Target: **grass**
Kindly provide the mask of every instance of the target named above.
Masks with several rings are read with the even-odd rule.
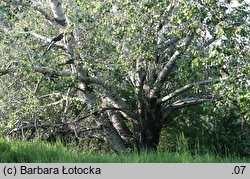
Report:
[[[35,142],[17,141],[19,140],[12,141],[8,141],[4,139],[0,139],[0,162],[3,163],[250,163],[250,158],[241,158],[233,155],[226,157],[220,157],[213,154],[208,153],[203,155],[191,155],[188,151],[171,153],[169,152],[144,152],[139,154],[135,152],[129,153],[113,154],[115,153],[99,153],[93,154],[85,152],[78,152],[73,149],[69,149],[65,147],[59,142],[53,145],[43,142]]]

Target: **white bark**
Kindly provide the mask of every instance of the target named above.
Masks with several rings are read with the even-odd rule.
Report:
[[[130,119],[126,112],[122,112],[125,110],[121,111],[120,109],[118,113],[118,111],[110,110],[109,110],[108,109],[107,114],[114,127],[122,138],[126,140],[127,140],[131,132],[129,130],[124,121],[125,118],[123,116],[125,116],[126,116],[126,119]],[[113,108],[122,109],[115,103],[114,103],[112,99],[108,97],[104,98],[102,98],[102,102],[101,102],[103,109],[107,108]],[[123,115],[122,117],[122,113]],[[133,118],[132,120],[134,120]]]
[[[63,11],[61,4],[62,3],[61,0],[50,0],[50,4],[53,15],[56,22],[63,27],[68,25],[66,19],[66,17]]]
[[[191,42],[194,37],[194,33],[193,32],[190,36],[186,37],[180,47],[183,49],[181,50],[176,50],[176,51],[172,56],[165,66],[164,67],[160,72],[153,86],[153,88],[150,92],[150,98],[156,97],[155,96],[160,90],[160,89],[165,82],[166,79],[169,74],[172,70],[174,66],[174,65],[179,58],[185,51],[187,49]]]
[[[44,40],[43,41],[48,43],[52,41],[52,39],[36,33],[34,32],[22,32],[20,33],[29,34],[38,39]],[[66,45],[60,42],[57,42],[54,44],[53,45],[58,47],[61,48],[65,49],[66,47],[64,46]]]
[[[213,79],[209,80],[201,81],[197,82],[188,84],[180,88],[169,94],[165,96],[159,100],[158,99],[158,103],[162,103],[167,101],[173,98],[174,97],[175,97],[184,92],[195,86],[204,85],[212,83],[217,83],[221,81],[221,79],[216,79],[212,80]]]
[[[100,114],[102,115],[96,115],[95,118],[96,121],[99,126],[100,126],[104,133],[109,143],[110,143],[114,150],[119,151],[117,152],[123,151],[127,148],[126,147],[123,140],[119,134],[105,114]]]

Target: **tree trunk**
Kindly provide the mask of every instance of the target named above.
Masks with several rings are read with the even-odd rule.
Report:
[[[100,114],[102,115],[96,115],[95,118],[96,122],[101,128],[104,133],[105,137],[112,147],[116,152],[121,152],[125,150],[126,148],[124,141],[120,135],[118,134],[117,130],[116,130],[111,122],[105,114]]]
[[[157,150],[158,145],[160,136],[161,128],[162,128],[161,121],[160,110],[160,106],[156,105],[156,100],[154,99],[149,99],[143,102],[142,101],[141,109],[139,115],[139,122],[134,126],[135,128],[135,132],[136,146],[139,151],[148,150]]]

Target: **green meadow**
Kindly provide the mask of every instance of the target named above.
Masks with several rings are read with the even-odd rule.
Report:
[[[217,156],[211,153],[202,154],[192,154],[188,151],[176,152],[145,152],[137,153],[139,152],[109,153],[90,153],[82,151],[77,150],[71,147],[69,148],[58,142],[54,144],[51,144],[43,142],[33,142],[21,141],[15,140],[9,141],[5,139],[0,139],[0,162],[3,163],[246,163],[250,162],[250,158],[241,157],[234,155],[230,155],[222,157],[221,156]]]

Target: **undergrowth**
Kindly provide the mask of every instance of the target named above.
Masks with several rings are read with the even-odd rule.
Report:
[[[229,155],[225,157],[221,157],[211,153],[207,153],[202,155],[196,154],[192,154],[186,149],[181,151],[171,152],[162,151],[156,152],[127,152],[116,154],[118,153],[105,153],[101,152],[91,153],[86,152],[77,150],[73,148],[67,148],[59,142],[54,144],[50,144],[45,142],[31,142],[16,140],[10,140],[0,139],[0,162],[3,163],[221,163],[240,163],[238,162],[246,163],[250,163],[250,158],[241,158],[235,155]]]

